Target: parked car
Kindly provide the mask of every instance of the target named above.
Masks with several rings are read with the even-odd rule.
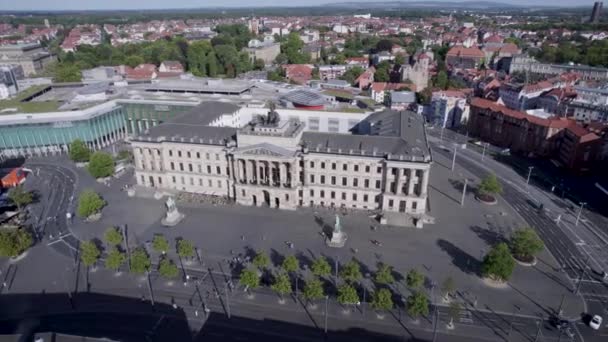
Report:
[[[602,321],[602,317],[598,315],[594,315],[592,319],[590,320],[589,325],[592,329],[597,330],[601,327]]]

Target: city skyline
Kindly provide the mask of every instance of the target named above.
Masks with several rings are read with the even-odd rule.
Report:
[[[8,3],[0,4],[0,11],[34,11],[47,10],[54,11],[77,10],[107,10],[170,9],[207,8],[230,8],[275,7],[317,6],[330,3],[371,3],[367,1],[356,0],[352,1],[312,0],[307,1],[301,0],[292,1],[288,4],[282,4],[278,6],[275,1],[267,0],[244,1],[242,0],[228,0],[215,4],[206,4],[193,0],[181,0],[175,1],[168,5],[167,2],[159,0],[134,0],[127,3],[117,0],[109,0],[105,1],[95,0],[84,2],[76,0],[68,0],[50,3],[40,0],[23,0],[18,3]],[[520,0],[502,0],[498,1],[487,1],[503,4],[509,4],[525,6],[549,6],[547,3],[539,0],[528,1]],[[584,3],[574,3],[564,0],[557,0],[550,3],[550,6],[577,7],[593,6],[593,1],[589,1]],[[445,1],[448,2],[478,2],[476,1]],[[390,2],[382,0],[371,0],[371,2]],[[420,2],[415,0],[411,1],[395,1],[398,2]],[[443,2],[440,0],[428,0],[431,2]]]

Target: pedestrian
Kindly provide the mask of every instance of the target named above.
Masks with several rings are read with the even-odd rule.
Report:
[[[244,241],[245,240],[245,236],[243,235],[241,235],[241,240]]]

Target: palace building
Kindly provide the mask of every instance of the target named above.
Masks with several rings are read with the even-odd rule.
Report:
[[[388,110],[340,121],[348,127],[316,124],[312,129],[309,111],[279,110],[280,114],[272,107],[266,116],[261,111],[221,102],[204,102],[134,136],[131,141],[134,152],[136,181],[140,186],[228,197],[243,205],[276,207],[291,210],[305,206],[341,207],[376,210],[405,217],[410,221],[403,224],[421,227],[426,218],[429,175],[432,160],[426,137],[422,118],[413,112]]]

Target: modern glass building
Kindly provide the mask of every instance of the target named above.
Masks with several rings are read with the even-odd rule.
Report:
[[[117,141],[139,133],[166,120],[170,117],[185,110],[192,108],[196,103],[135,100],[115,100],[77,111],[30,114],[18,114],[0,115],[0,156],[6,157],[17,156],[42,155],[67,152],[71,142],[77,139],[83,140],[91,149],[96,150],[103,148]]]

